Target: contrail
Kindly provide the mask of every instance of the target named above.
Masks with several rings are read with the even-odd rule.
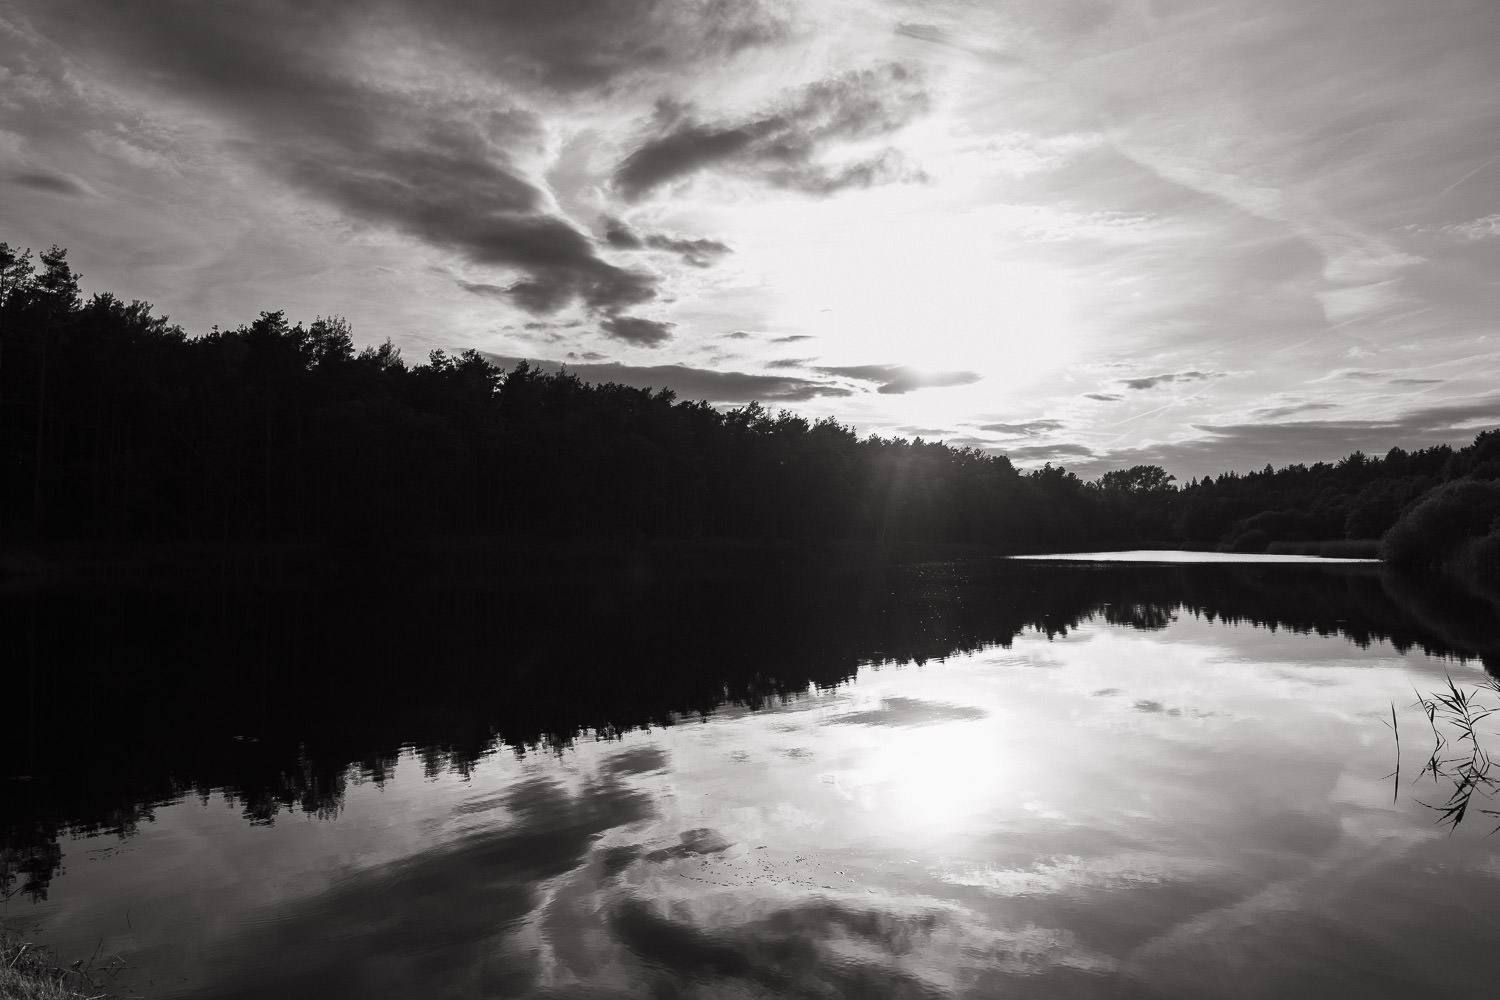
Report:
[[[1489,159],[1464,175],[1440,192],[1440,197],[1448,194],[1457,187],[1464,183],[1480,172],[1500,161],[1500,154]]]

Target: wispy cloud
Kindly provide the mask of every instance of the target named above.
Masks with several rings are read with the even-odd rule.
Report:
[[[1037,445],[1014,448],[1004,448],[998,449],[1014,461],[1030,463],[1071,460],[1077,458],[1092,458],[1095,454],[1094,450],[1084,445],[1062,443],[1051,445]]]
[[[822,367],[815,370],[821,373],[877,384],[877,392],[886,395],[902,394],[925,388],[961,386],[978,382],[984,376],[971,371],[926,372],[900,365],[860,365],[862,366]]]
[[[709,124],[698,121],[689,109],[670,102],[659,103],[651,137],[628,155],[614,171],[614,186],[627,201],[637,200],[666,184],[707,169],[735,170],[772,185],[821,195],[901,177],[903,165],[889,149],[848,163],[825,163],[821,156],[830,146],[880,136],[908,123],[929,105],[919,72],[897,62],[872,69],[854,71],[809,85],[777,103],[771,111],[747,119]]]
[[[1131,390],[1146,390],[1165,384],[1205,381],[1224,377],[1226,373],[1191,370],[1180,372],[1168,373],[1120,380],[1122,385]]]
[[[1056,419],[1038,419],[1017,423],[990,423],[978,425],[978,430],[1012,436],[1035,436],[1039,434],[1057,431],[1065,427],[1064,422]]]
[[[678,364],[654,365],[634,365],[615,362],[566,364],[567,370],[587,382],[612,382],[637,388],[670,389],[684,399],[703,399],[713,403],[736,404],[756,400],[782,403],[803,402],[824,397],[835,398],[853,395],[853,390],[845,386],[815,379],[714,370]],[[545,372],[558,372],[564,367],[563,363],[550,360],[524,359]],[[523,358],[487,353],[489,360],[505,368],[514,367]]]
[[[677,255],[682,262],[697,267],[708,267],[719,258],[732,252],[730,247],[723,242],[706,238],[693,239],[669,236],[659,233],[640,234],[621,220],[607,216],[604,221],[606,243],[613,248],[627,250],[659,250]]]
[[[1469,242],[1476,242],[1500,237],[1500,213],[1496,213],[1465,222],[1435,227],[1435,231],[1449,237]]]
[[[1445,442],[1469,440],[1482,429],[1500,426],[1500,394],[1491,393],[1464,400],[1409,409],[1386,416],[1362,419],[1278,421],[1268,419],[1251,423],[1219,424],[1201,423],[1192,425],[1193,436],[1177,441],[1099,452],[1098,469],[1138,464],[1157,464],[1181,476],[1260,468],[1268,463],[1276,465],[1336,460],[1356,450],[1382,455],[1393,446],[1415,449]]]
[[[60,171],[26,170],[12,173],[7,179],[12,184],[42,193],[81,198],[91,198],[98,197],[98,193],[86,183],[76,177]]]
[[[1308,412],[1336,409],[1337,405],[1333,403],[1320,401],[1301,401],[1278,406],[1257,408],[1251,414],[1259,419],[1279,419],[1298,414]]]

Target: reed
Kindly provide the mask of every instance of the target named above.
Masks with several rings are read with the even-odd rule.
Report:
[[[1440,804],[1421,803],[1438,813],[1437,823],[1455,830],[1473,811],[1500,820],[1500,809],[1475,807],[1493,800],[1500,787],[1500,780],[1494,772],[1494,762],[1481,737],[1485,735],[1477,727],[1481,721],[1500,710],[1480,700],[1484,691],[1500,694],[1500,679],[1488,678],[1484,684],[1471,690],[1462,688],[1448,676],[1445,688],[1425,697],[1418,692],[1416,705],[1424,714],[1433,738],[1433,749],[1417,780],[1430,776],[1435,784],[1448,788],[1447,799]],[[1500,832],[1499,823],[1490,833]],[[1394,732],[1395,717],[1393,712],[1392,727]]]
[[[111,1000],[117,995],[102,986],[99,976],[104,975],[112,977],[124,964],[115,959],[101,967],[96,966],[99,949],[87,961],[77,960],[64,968],[50,949],[27,940],[0,925],[0,1000]]]

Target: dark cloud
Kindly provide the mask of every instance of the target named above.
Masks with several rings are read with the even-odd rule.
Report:
[[[1109,402],[1119,401],[1124,398],[1122,395],[1113,393],[1085,393],[1084,398],[1100,401]]]
[[[616,753],[606,761],[605,767],[608,772],[616,775],[639,774],[666,769],[669,763],[669,755],[662,749],[655,746],[642,746]]]
[[[1014,460],[1033,462],[1059,460],[1075,458],[1089,458],[1095,456],[1093,450],[1085,446],[1072,444],[1057,444],[1055,445],[1038,445],[1004,449],[1004,454]]]
[[[646,247],[678,254],[684,262],[695,266],[706,267],[712,264],[716,258],[731,253],[731,248],[722,242],[705,238],[693,239],[676,238],[658,234],[653,234],[646,237]]]
[[[1166,373],[1154,376],[1126,379],[1122,379],[1121,383],[1129,389],[1136,390],[1150,389],[1162,384],[1188,382],[1209,380],[1223,377],[1225,373],[1219,372],[1207,372],[1193,370],[1175,373]]]
[[[684,399],[703,399],[713,403],[738,404],[756,400],[781,403],[799,402],[821,397],[846,397],[854,394],[847,387],[805,378],[717,371],[676,364],[640,366],[612,362],[592,364],[567,365],[567,370],[586,382],[619,384],[646,389],[671,389]],[[491,361],[505,368],[514,367],[522,358],[488,354]],[[558,371],[564,366],[557,362],[527,359],[533,366],[548,372]]]
[[[726,335],[726,339],[740,340],[751,339],[752,335],[745,331],[734,331]]]
[[[754,920],[706,930],[687,920],[663,913],[661,908],[632,895],[610,908],[608,929],[643,965],[640,995],[675,996],[700,993],[705,985],[714,996],[724,991],[784,996],[875,997],[933,1000],[950,994],[901,967],[901,959],[927,940],[945,921],[937,914],[893,914],[871,909],[860,909],[821,899],[772,911]]]
[[[561,92],[617,87],[633,78],[678,70],[786,38],[792,29],[783,12],[757,0],[713,0],[687,4],[676,0],[613,0],[607,3],[561,0],[547,2],[466,0],[435,4],[421,0],[386,1],[407,24],[468,56],[475,73],[493,73],[518,82],[530,82]]]
[[[902,394],[922,388],[960,386],[974,383],[983,378],[979,373],[965,371],[947,372],[922,372],[905,366],[883,365],[866,365],[862,366],[822,367],[815,370],[821,373],[879,384],[877,391],[882,394]]]
[[[511,298],[524,309],[544,314],[576,300],[607,315],[654,297],[656,278],[605,262],[589,236],[551,211],[549,199],[517,163],[546,143],[540,118],[521,106],[507,106],[486,95],[446,97],[404,90],[344,69],[350,40],[368,34],[371,17],[389,37],[408,37],[453,56],[472,55],[477,72],[503,84],[519,74],[562,89],[603,84],[621,74],[679,59],[662,39],[683,36],[695,41],[681,52],[729,51],[763,38],[768,21],[752,6],[737,14],[730,4],[697,5],[698,15],[679,14],[671,4],[640,1],[606,5],[500,3],[425,4],[387,0],[376,17],[361,5],[265,0],[251,7],[164,0],[122,4],[101,0],[60,0],[36,7],[36,25],[44,34],[109,75],[193,104],[216,117],[235,152],[281,180],[363,222],[397,229],[476,264],[520,271],[522,278],[507,287]],[[707,260],[710,247],[692,251]]]
[[[651,249],[674,253],[685,263],[699,267],[709,267],[720,257],[732,252],[731,248],[723,242],[704,238],[696,239],[687,239],[658,234],[640,235],[621,220],[607,217],[604,221],[606,242],[615,249],[630,250]]]
[[[473,282],[458,279],[457,284],[463,290],[473,294],[486,297],[503,298],[510,294],[507,287],[491,283]],[[529,329],[536,329],[545,327],[549,324],[527,322],[524,326]]]
[[[693,120],[685,109],[666,101],[659,106],[655,122],[658,133],[622,160],[614,175],[615,189],[628,200],[637,200],[660,186],[711,167],[739,171],[774,186],[826,195],[847,187],[861,187],[902,177],[904,166],[892,152],[885,151],[856,162],[835,167],[818,162],[818,156],[831,144],[872,138],[900,128],[928,106],[919,75],[903,65],[893,63],[813,83],[785,99],[772,111],[744,121],[707,124]]]
[[[1244,472],[1261,468],[1269,463],[1277,467],[1299,463],[1332,462],[1358,449],[1370,454],[1383,454],[1394,445],[1411,450],[1442,443],[1461,444],[1471,441],[1481,427],[1500,427],[1500,392],[1473,399],[1413,409],[1387,418],[1362,420],[1315,420],[1192,425],[1198,436],[1184,441],[1099,453],[1096,462],[1088,464],[1089,474],[1140,464],[1156,464],[1183,478],[1232,470]]]
[[[905,727],[926,725],[941,722],[975,720],[986,717],[987,713],[980,708],[911,698],[894,697],[883,699],[879,708],[836,716],[827,721],[837,724],[871,725]]]
[[[1397,386],[1416,386],[1441,384],[1445,380],[1434,378],[1397,378],[1389,380],[1388,385]]]
[[[602,328],[610,336],[634,345],[656,347],[670,339],[674,324],[629,316],[617,315],[606,317],[602,323]]]
[[[1311,412],[1338,408],[1333,403],[1318,401],[1306,401],[1279,406],[1262,408],[1253,411],[1253,415],[1258,418],[1269,419],[1278,419],[1304,412]]]
[[[785,369],[806,367],[809,363],[816,359],[806,358],[781,358],[766,362],[766,367],[772,369]]]
[[[722,834],[711,828],[696,828],[679,833],[679,844],[647,853],[643,855],[645,861],[655,863],[695,856],[723,853],[733,846]]]
[[[7,178],[10,183],[37,191],[73,197],[97,197],[97,193],[90,187],[71,175],[57,172],[31,171],[14,172]]]
[[[994,423],[979,425],[978,429],[984,431],[1012,435],[1034,436],[1043,433],[1060,430],[1065,426],[1062,421],[1053,419],[1039,419],[1020,423]]]
[[[589,856],[600,834],[653,816],[650,799],[613,781],[586,785],[575,798],[550,780],[516,785],[492,801],[475,803],[474,809],[504,808],[505,823],[486,823],[481,832],[385,864],[342,875],[322,892],[282,905],[276,922],[248,924],[239,936],[225,942],[212,969],[222,977],[202,992],[215,996],[457,996],[472,992],[473,954],[481,942],[499,942],[507,927],[520,923],[543,902],[546,883],[578,868]],[[359,941],[368,954],[380,954],[380,989],[373,994],[368,968],[344,946],[331,946],[323,928],[340,927],[340,942]],[[513,967],[488,985],[501,996],[530,994],[536,971]],[[279,960],[270,966],[259,959],[274,952]]]
[[[613,248],[625,250],[636,250],[644,248],[645,242],[636,234],[634,230],[621,220],[611,217],[605,217],[603,221],[605,242]]]
[[[787,335],[785,336],[771,338],[770,343],[783,344],[794,343],[814,339],[813,335]]]

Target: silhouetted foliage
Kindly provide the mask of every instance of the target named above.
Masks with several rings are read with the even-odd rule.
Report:
[[[523,362],[506,372],[475,351],[432,352],[424,365],[407,366],[391,342],[357,351],[349,324],[335,317],[294,324],[281,312],[266,312],[247,325],[191,337],[143,304],[101,294],[84,301],[64,250],[54,247],[37,256],[0,246],[0,542],[83,540],[314,541],[369,548],[433,536],[605,539],[734,539],[968,545],[1009,552],[1150,545],[1259,551],[1337,539],[1378,539],[1431,490],[1454,481],[1488,482],[1500,477],[1500,431],[1486,431],[1466,448],[1391,449],[1382,459],[1357,452],[1339,461],[1177,482],[1164,468],[1146,465],[1109,472],[1090,484],[1060,466],[1020,472],[1002,455],[919,440],[860,436],[836,420],[810,421],[754,403],[725,411],[660,390],[586,384],[567,372],[548,374]],[[1470,545],[1465,559],[1493,564],[1497,541]]]

